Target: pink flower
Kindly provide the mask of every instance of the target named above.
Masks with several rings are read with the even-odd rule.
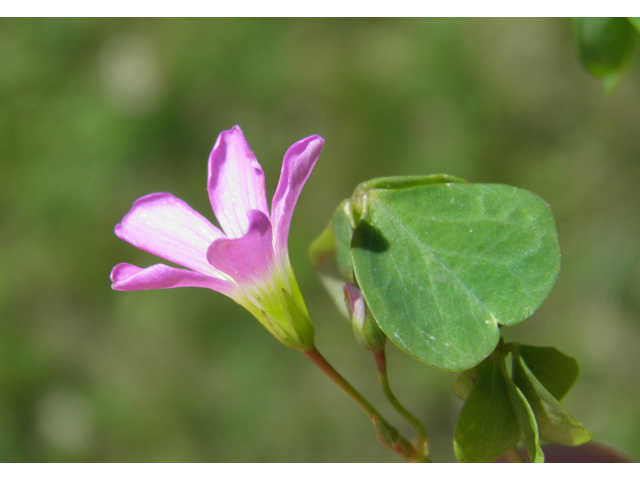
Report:
[[[292,214],[299,195],[321,152],[324,140],[317,136],[308,137],[292,145],[285,154],[280,180],[273,198],[270,215],[265,190],[264,175],[239,126],[219,134],[209,159],[208,176],[208,191],[211,205],[223,232],[179,199],[168,193],[156,193],[138,199],[115,230],[117,236],[137,247],[188,269],[181,269],[159,264],[144,268],[125,263],[118,264],[111,272],[112,289],[126,291],[183,287],[198,287],[209,288],[228,296],[251,312],[276,338],[289,347],[305,350],[313,347],[314,331],[289,261],[287,241]]]

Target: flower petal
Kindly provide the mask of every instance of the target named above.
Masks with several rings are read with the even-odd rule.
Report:
[[[247,142],[239,126],[235,126],[230,130],[222,132],[219,136],[210,155],[208,171],[208,191],[213,210],[223,230],[228,238],[238,238],[243,236],[249,229],[248,211],[253,210],[259,210],[268,216],[268,207],[265,189],[264,173]]]
[[[222,232],[182,201],[169,194],[163,193],[156,193],[141,198],[136,201],[130,211],[115,229],[115,234],[120,238],[143,250],[180,265],[205,274],[224,278],[213,269],[207,261],[206,254],[207,249],[213,241],[224,236]]]
[[[285,154],[279,183],[273,198],[271,218],[275,236],[275,245],[276,251],[287,251],[287,239],[294,208],[301,191],[315,164],[321,152],[324,142],[321,137],[315,135],[306,138],[292,145]]]
[[[207,288],[217,291],[233,298],[236,294],[237,288],[232,282],[211,277],[211,276],[187,270],[175,268],[162,264],[157,264],[144,269],[127,263],[122,263],[115,266],[111,273],[112,289],[122,291],[129,291],[183,287],[198,287]]]
[[[258,210],[253,210],[249,212],[250,225],[247,234],[240,238],[230,239],[225,238],[214,241],[207,251],[207,257],[210,264],[216,269],[226,274],[240,284],[253,283],[263,280],[273,275],[274,254],[272,241],[273,237],[271,224],[269,218],[262,212]]]

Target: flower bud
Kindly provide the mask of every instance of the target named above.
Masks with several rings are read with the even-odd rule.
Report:
[[[364,348],[371,351],[375,351],[383,349],[386,337],[380,329],[367,308],[364,298],[360,289],[350,283],[346,283],[344,287],[345,301],[351,320],[353,329],[357,342]]]

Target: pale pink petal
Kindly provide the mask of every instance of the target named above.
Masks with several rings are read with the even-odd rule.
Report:
[[[216,269],[226,274],[240,284],[252,282],[272,275],[273,261],[274,257],[272,228],[269,219],[263,212],[256,210],[249,211],[250,224],[248,232],[243,237],[234,239],[217,239],[208,249],[207,256],[209,263]]]
[[[115,266],[111,273],[112,286],[113,290],[129,291],[183,287],[199,287],[211,289],[232,297],[237,292],[237,288],[232,282],[218,279],[207,275],[187,270],[175,268],[162,264],[157,264],[144,269],[127,263],[122,263]]]
[[[143,250],[180,265],[205,274],[216,276],[220,276],[209,264],[206,258],[206,253],[209,246],[213,241],[224,236],[222,232],[203,217],[189,207],[186,203],[169,194],[163,193],[156,193],[141,198],[136,201],[130,211],[115,229],[115,234],[120,238]]]
[[[289,229],[295,205],[302,189],[314,166],[321,152],[324,142],[321,137],[315,135],[306,138],[292,145],[285,154],[279,183],[273,198],[271,218],[275,236],[276,252],[286,252]]]
[[[366,305],[360,289],[350,283],[346,283],[344,286],[345,301],[352,320],[352,321],[356,321],[361,328],[364,322],[366,314]]]
[[[230,130],[222,132],[219,136],[210,155],[208,171],[208,190],[212,208],[219,222],[227,237],[232,238],[238,238],[244,235],[249,229],[248,211],[253,210],[259,210],[268,216],[268,207],[265,189],[264,174],[241,130],[237,125]]]

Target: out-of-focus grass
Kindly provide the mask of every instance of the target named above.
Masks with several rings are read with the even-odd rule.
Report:
[[[306,247],[324,227],[333,209],[360,182],[374,176],[447,173],[476,182],[508,183],[541,194],[552,206],[559,229],[563,265],[556,289],[533,318],[504,332],[508,339],[539,345],[552,345],[580,360],[581,378],[564,403],[599,439],[640,458],[640,222],[640,74],[637,58],[615,95],[603,97],[600,84],[581,69],[567,20],[244,19],[240,20],[10,20],[0,20],[0,405],[0,461],[396,461],[395,455],[380,450],[368,419],[303,356],[278,344],[248,313],[228,299],[209,290],[187,289],[123,293],[110,290],[109,269],[121,261],[147,266],[158,260],[115,238],[113,229],[137,197],[157,191],[170,191],[212,220],[206,189],[206,158],[219,132],[239,123],[265,170],[269,197],[275,189],[285,148],[306,135],[319,134],[326,139],[325,149],[297,205],[290,236],[291,258],[316,328],[318,346],[336,367],[392,419],[397,420],[383,402],[370,356],[356,346],[348,325],[338,315],[306,260]],[[398,397],[428,425],[435,461],[454,461],[451,438],[460,403],[450,390],[456,375],[428,368],[390,347],[390,376]]]

